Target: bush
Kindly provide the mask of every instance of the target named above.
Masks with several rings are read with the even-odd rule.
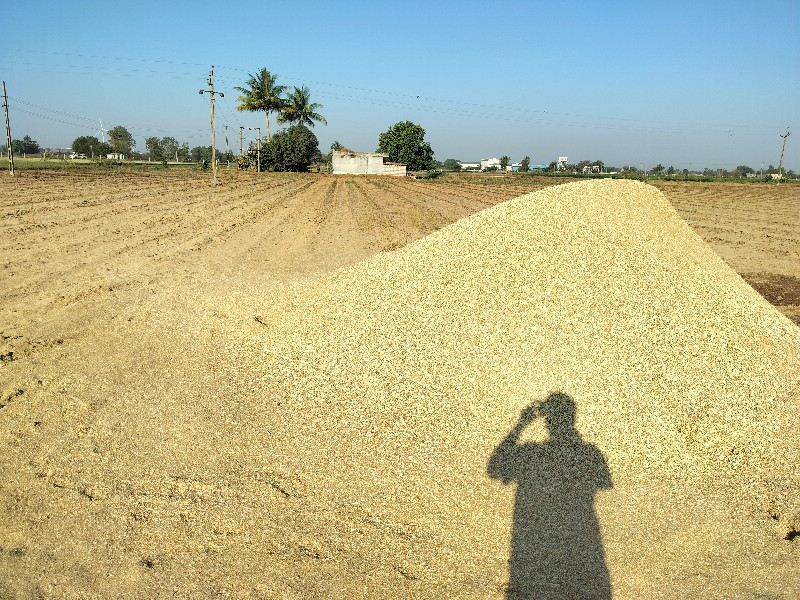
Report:
[[[276,133],[267,144],[262,145],[261,154],[261,170],[304,172],[320,157],[317,138],[305,125],[293,125],[287,129]]]

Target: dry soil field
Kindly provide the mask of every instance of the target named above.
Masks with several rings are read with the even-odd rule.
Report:
[[[485,536],[511,525],[511,495],[494,488],[484,470],[491,451],[528,401],[508,393],[507,409],[473,407],[474,428],[458,412],[435,413],[450,392],[430,388],[425,364],[417,365],[420,376],[392,378],[411,398],[424,396],[438,418],[451,424],[460,449],[488,430],[477,458],[430,437],[414,408],[404,418],[401,397],[380,394],[387,372],[366,369],[372,354],[400,352],[406,369],[416,356],[432,357],[425,332],[438,330],[430,314],[422,311],[418,349],[373,337],[396,318],[408,327],[405,309],[380,315],[366,291],[421,299],[434,310],[437,299],[410,279],[375,280],[362,290],[351,286],[371,277],[381,279],[397,250],[463,218],[554,182],[527,179],[525,185],[480,183],[464,177],[428,183],[392,178],[222,173],[222,185],[213,188],[206,177],[183,173],[25,173],[0,184],[0,598],[84,598],[501,597],[505,594],[510,535]],[[799,562],[800,513],[785,513],[788,491],[762,470],[766,450],[735,463],[741,470],[762,468],[752,487],[767,490],[732,522],[692,521],[693,515],[719,514],[731,496],[713,486],[706,496],[697,491],[696,480],[639,481],[621,460],[623,445],[595,430],[594,441],[608,455],[622,512],[598,504],[615,598],[712,596],[789,599],[800,593],[800,583],[790,580]],[[800,323],[800,186],[657,183],[684,219],[724,260],[788,318]],[[343,373],[356,372],[363,388],[365,430],[358,429],[351,406],[334,397],[312,402],[313,389],[337,390]],[[413,249],[445,286],[460,282],[464,267],[442,270],[442,256]],[[461,473],[474,462],[487,488],[462,489],[463,495],[453,499]],[[719,363],[720,372],[736,374],[744,398],[762,398],[749,388],[747,366]],[[644,491],[640,498],[630,490],[658,490],[666,506],[688,506],[685,517],[668,516]],[[382,438],[384,422],[367,398],[391,402],[382,409],[402,438]],[[343,331],[350,354],[325,353],[328,331]],[[747,308],[730,315],[759,315],[795,335],[768,307]],[[416,480],[413,471],[451,465],[453,475]],[[740,339],[709,334],[708,344],[721,344],[720,357],[739,351],[725,345]],[[780,377],[798,382],[791,358],[781,363]],[[700,477],[716,458],[683,466]],[[762,362],[754,361],[752,381],[769,382]],[[719,554],[720,538],[739,534],[727,544],[736,554]],[[706,261],[703,248],[692,246],[686,260]],[[391,448],[405,448],[410,457],[392,462]],[[691,280],[690,296],[699,296],[703,278]],[[734,327],[736,318],[720,315],[721,328]],[[352,384],[343,395],[352,394],[353,407],[362,401]],[[517,239],[497,239],[497,247],[516,247]],[[620,398],[634,399],[639,392],[620,387]],[[408,482],[402,493],[382,481]],[[773,344],[751,334],[753,348]],[[498,310],[489,293],[484,298],[490,314]],[[355,447],[355,440],[371,439],[375,447]],[[627,514],[630,527],[611,526]],[[665,292],[678,303],[682,289]],[[316,313],[326,313],[323,326],[314,321]],[[700,434],[683,432],[689,445]]]

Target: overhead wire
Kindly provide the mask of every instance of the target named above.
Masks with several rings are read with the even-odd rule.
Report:
[[[459,99],[438,98],[427,95],[376,89],[305,78],[292,78],[299,82],[386,96],[475,108],[479,111],[452,110],[435,106],[414,104],[399,104],[395,106],[438,113],[494,120],[548,124],[572,127],[584,127],[596,129],[625,129],[636,131],[669,132],[678,133],[685,132],[687,124],[666,122],[662,119],[635,119],[605,115],[591,115],[554,111],[543,108],[504,106],[497,104],[471,102]],[[9,49],[9,51],[92,59],[202,67],[207,65],[193,62],[155,59],[93,55],[21,49]],[[107,70],[123,76],[144,75],[150,77],[186,78],[199,79],[199,75],[193,72],[171,71],[159,71],[118,67],[95,66],[94,68]],[[349,96],[326,93],[328,97],[373,105],[389,106],[379,99]],[[730,124],[709,125],[704,123],[701,130],[727,135],[732,129]],[[224,72],[251,73],[236,65],[214,65],[215,70]],[[507,114],[509,112],[541,117],[517,119]],[[609,121],[635,124],[631,125],[602,124]],[[644,128],[637,124],[656,124],[659,126]],[[574,123],[572,119],[589,120],[589,123]],[[70,68],[86,68],[85,66],[61,65]],[[555,120],[549,117],[566,118],[570,120]],[[224,75],[216,75],[223,82]],[[697,131],[698,127],[692,127],[692,131]],[[83,73],[90,76],[97,73]]]
[[[33,104],[17,98],[8,96],[8,100],[14,103],[13,110],[39,119],[43,119],[75,127],[86,130],[91,130],[96,129],[97,125],[92,118],[66,113],[38,105],[34,105],[40,109],[40,111],[34,111],[16,106],[16,104],[33,105]],[[205,129],[171,130],[144,127],[126,126],[125,129],[139,137],[143,137],[149,134],[163,134],[178,135],[183,138],[200,138],[209,132]],[[69,121],[46,114],[41,114],[41,110],[49,111],[54,114],[58,114],[70,116],[77,120],[81,120],[94,123],[92,125],[82,124]]]

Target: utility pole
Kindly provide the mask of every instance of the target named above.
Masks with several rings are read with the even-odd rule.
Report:
[[[260,142],[261,134],[261,130],[260,126],[255,128],[249,128],[247,129],[253,130],[253,129],[257,130],[258,134],[257,143],[257,172],[260,173],[260,151],[261,147]]]
[[[778,180],[781,181],[782,179],[782,164],[786,143],[787,138],[789,137],[790,133],[789,127],[787,126],[785,135],[780,135],[783,139],[783,144],[779,163],[778,176]]]
[[[14,168],[12,144],[9,116],[5,81],[2,82],[3,100],[3,105],[5,118],[7,145],[7,152],[9,163],[9,172],[12,177],[15,176]]]
[[[239,157],[242,158],[243,156],[243,132],[244,126],[240,126],[240,148]]]
[[[229,154],[229,150],[228,131],[228,125],[225,125],[225,135],[226,155],[226,161]]]
[[[224,97],[224,93],[220,92],[215,92],[213,86],[213,64],[209,73],[208,81],[209,90],[199,90],[199,94],[203,94],[204,92],[208,92],[210,96],[210,116],[211,132],[212,162],[213,182],[215,186],[217,182],[217,172],[215,138],[214,111],[214,97],[215,93],[218,94],[222,97]]]

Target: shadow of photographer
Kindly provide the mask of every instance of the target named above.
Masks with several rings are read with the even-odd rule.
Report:
[[[599,449],[583,440],[575,427],[576,409],[574,400],[567,394],[557,392],[549,395],[542,403],[534,403],[524,409],[518,422],[492,454],[487,467],[488,475],[507,484],[517,482],[514,510],[508,584],[506,596],[510,599],[534,598],[539,599],[611,599],[611,586],[600,530],[594,508],[594,498],[597,491],[612,488],[612,481],[606,461]],[[520,443],[517,438],[539,416],[543,417],[549,433],[547,441],[539,443]]]

